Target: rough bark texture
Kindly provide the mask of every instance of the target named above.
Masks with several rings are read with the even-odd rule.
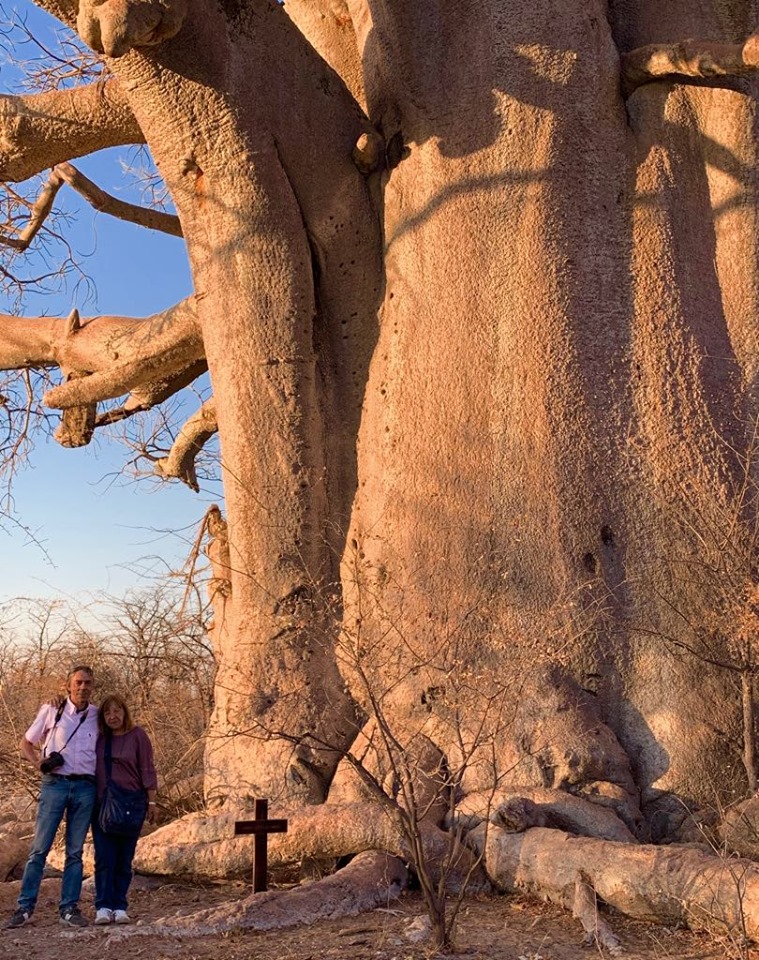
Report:
[[[602,806],[638,837],[673,835],[688,808],[741,794],[742,706],[729,670],[731,624],[708,633],[712,657],[694,655],[691,634],[710,615],[731,609],[724,584],[753,587],[755,562],[736,568],[727,545],[716,565],[702,560],[706,542],[728,545],[755,524],[755,473],[748,498],[742,468],[758,412],[759,304],[756,86],[754,80],[756,1],[518,0],[512,4],[375,0],[292,2],[289,18],[274,1],[112,0],[106,3],[45,1],[109,59],[118,85],[39,99],[41,123],[18,97],[6,101],[0,176],[13,179],[104,144],[145,138],[174,198],[196,285],[192,322],[139,324],[123,359],[99,352],[129,321],[95,317],[61,341],[59,322],[8,320],[0,333],[2,366],[59,364],[71,380],[49,392],[51,405],[80,411],[73,438],[86,434],[88,405],[131,391],[133,409],[204,361],[210,372],[223,461],[226,519],[217,518],[214,648],[220,665],[206,759],[208,799],[237,806],[256,794],[293,803],[323,801],[340,757],[371,716],[389,764],[373,763],[391,794],[404,761],[423,741],[451,775],[440,782],[470,792],[522,787],[561,790]],[[87,103],[64,157],[59,126]],[[584,915],[587,897],[574,878],[571,900]]]
[[[739,706],[727,677],[635,628],[653,624],[663,636],[683,633],[678,613],[698,602],[697,561],[676,580],[668,560],[694,546],[668,506],[680,486],[692,491],[706,515],[728,507],[737,464],[728,451],[745,449],[745,420],[751,414],[757,358],[754,89],[701,89],[664,82],[643,86],[622,102],[619,52],[691,36],[739,39],[738,4],[649,4],[549,3],[487,6],[475,17],[463,6],[370,2],[362,41],[369,107],[397,161],[384,182],[386,292],[360,439],[360,484],[352,520],[346,631],[360,618],[362,634],[398,638],[393,657],[377,642],[376,683],[392,664],[404,681],[392,689],[393,709],[430,726],[427,690],[451,684],[442,671],[412,668],[413,650],[438,649],[446,635],[456,650],[449,661],[484,682],[559,655],[564,670],[592,692],[599,718],[615,731],[649,818],[669,808],[668,792],[706,803],[713,784],[734,784]],[[575,756],[574,784],[617,779],[584,769],[583,756]],[[553,785],[554,768],[545,768],[543,784]],[[500,770],[508,769],[508,734]]]
[[[215,712],[207,754],[211,795],[262,791],[272,797],[290,793],[317,800],[323,797],[334,751],[316,755],[270,737],[281,729],[314,730],[337,749],[350,739],[354,715],[330,653],[334,630],[328,603],[356,476],[352,454],[381,281],[378,228],[364,180],[351,160],[351,150],[366,124],[342,83],[313,53],[278,7],[260,3],[208,10],[205,4],[191,3],[180,36],[148,56],[133,52],[112,63],[174,197],[193,266],[204,348],[213,384],[222,451],[232,564],[232,598],[217,645],[219,666]],[[272,97],[250,97],[250,90],[266,88]],[[302,151],[303,140],[313,141],[313,150]]]

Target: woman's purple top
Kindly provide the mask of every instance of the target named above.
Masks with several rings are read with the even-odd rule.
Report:
[[[125,734],[112,737],[112,778],[116,784],[127,790],[150,789],[157,789],[157,778],[153,760],[153,751],[151,741],[143,728],[136,726]],[[96,751],[97,763],[96,768],[97,792],[98,800],[102,797],[106,784],[105,753],[106,736],[100,735],[97,741]]]

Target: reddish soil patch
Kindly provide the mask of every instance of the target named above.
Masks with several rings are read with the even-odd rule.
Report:
[[[412,893],[382,909],[353,918],[321,922],[308,927],[268,933],[242,931],[215,937],[176,939],[141,933],[144,925],[162,916],[190,912],[222,901],[245,897],[249,888],[240,883],[202,884],[171,882],[146,890],[139,879],[130,896],[130,914],[141,923],[140,935],[122,939],[113,927],[92,927],[79,932],[60,927],[57,921],[58,880],[45,880],[32,926],[0,933],[0,960],[60,960],[61,956],[81,960],[264,960],[421,960],[430,953],[407,939],[404,933],[411,920],[424,912],[419,895]],[[582,934],[578,924],[565,912],[553,906],[508,897],[473,897],[464,905],[458,928],[456,957],[465,960],[583,960],[600,956],[598,950],[581,946]],[[627,960],[759,960],[759,952],[741,953],[737,945],[684,931],[635,922],[611,913],[608,918],[622,942]],[[18,882],[0,884],[0,916],[10,916],[20,887]],[[81,908],[90,918],[93,914],[91,886],[86,885]]]

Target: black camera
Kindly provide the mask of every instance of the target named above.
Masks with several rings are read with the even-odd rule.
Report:
[[[61,752],[53,751],[40,762],[40,769],[43,773],[47,774],[52,772],[56,769],[64,764],[65,760]]]

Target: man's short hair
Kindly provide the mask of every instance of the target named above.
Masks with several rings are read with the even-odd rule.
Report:
[[[73,675],[79,672],[84,672],[88,674],[91,678],[94,678],[94,672],[91,666],[87,665],[76,665],[71,668],[68,672],[66,678],[66,684],[70,681]]]

